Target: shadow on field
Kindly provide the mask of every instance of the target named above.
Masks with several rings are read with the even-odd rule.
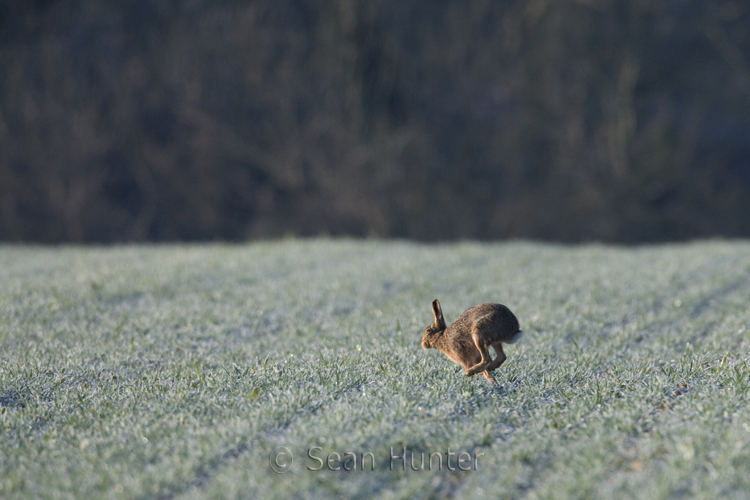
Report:
[[[0,393],[0,407],[7,408],[22,409],[26,407],[26,398],[18,390],[13,390],[4,393]]]

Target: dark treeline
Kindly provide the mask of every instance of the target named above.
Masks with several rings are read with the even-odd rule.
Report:
[[[746,1],[634,0],[487,1],[403,0],[0,0],[0,241],[93,242],[231,239],[320,234],[416,238],[421,240],[519,238],[579,241],[642,242],[714,236],[750,236],[750,7]]]

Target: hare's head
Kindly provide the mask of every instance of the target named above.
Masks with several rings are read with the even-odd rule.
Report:
[[[422,347],[427,349],[428,348],[436,347],[434,342],[439,336],[446,329],[446,325],[440,305],[439,301],[437,299],[432,302],[432,309],[434,318],[434,322],[425,329],[422,340]]]

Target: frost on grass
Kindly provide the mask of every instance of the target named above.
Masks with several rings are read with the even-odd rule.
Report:
[[[742,496],[750,487],[750,419],[748,415],[750,324],[750,245],[742,242],[713,242],[627,249],[601,246],[565,247],[521,243],[439,245],[318,240],[227,246],[117,247],[105,249],[0,247],[0,495],[4,498],[68,497],[170,498],[371,497],[391,498],[632,496],[645,498]],[[448,322],[471,305],[489,301],[505,303],[516,313],[527,336],[511,348],[494,387],[479,377],[468,379],[442,354],[420,348],[421,333],[431,320],[430,302],[439,296]],[[480,457],[469,471],[448,468],[448,452]],[[292,455],[279,475],[271,468],[271,451],[282,447]]]

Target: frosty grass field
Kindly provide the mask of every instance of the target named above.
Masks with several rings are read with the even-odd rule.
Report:
[[[607,498],[747,498],[750,494],[750,370],[750,243],[713,241],[653,247],[561,246],[526,243],[423,245],[400,242],[322,240],[239,245],[82,248],[0,247],[0,498]],[[480,375],[469,379],[439,351],[420,348],[421,333],[431,320],[430,302],[439,297],[448,322],[469,306],[493,300],[509,306],[518,317],[526,337],[506,350],[509,360],[495,372],[499,385],[492,387]]]

